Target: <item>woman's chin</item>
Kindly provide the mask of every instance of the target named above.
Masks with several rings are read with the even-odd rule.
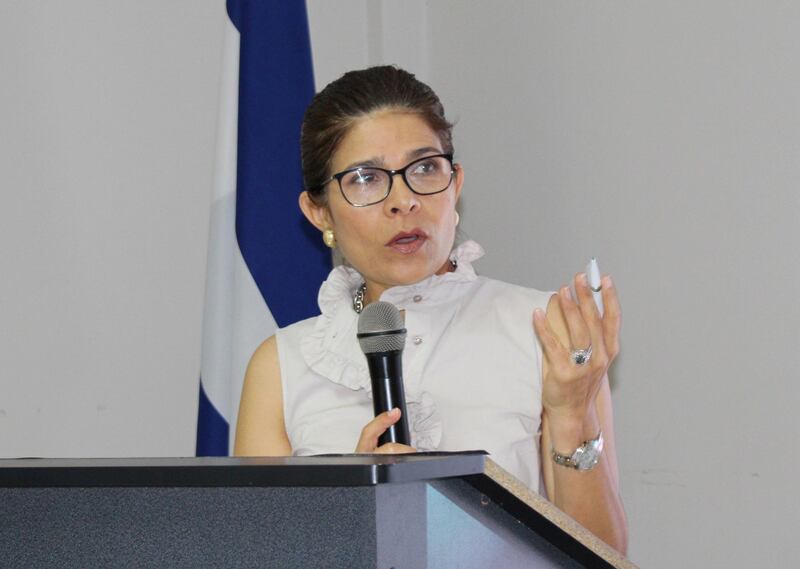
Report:
[[[361,271],[358,266],[353,265],[367,281],[368,285],[372,284],[378,288],[388,288],[400,286],[408,286],[416,284],[436,274],[442,274],[448,271],[450,266],[446,254],[443,259],[432,260],[430,257],[414,256],[405,257],[399,260],[395,259],[389,261],[383,260],[376,262],[365,262],[365,271]],[[376,265],[382,267],[383,271],[368,270],[376,268]]]

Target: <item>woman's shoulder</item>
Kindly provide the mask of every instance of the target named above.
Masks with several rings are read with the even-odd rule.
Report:
[[[283,338],[302,338],[314,329],[321,315],[317,315],[293,323],[277,329],[275,336],[271,337],[276,339]]]
[[[324,347],[328,333],[329,319],[322,315],[317,315],[282,327],[277,330],[275,336],[275,352],[287,367],[296,362],[306,360],[307,351],[311,350],[318,356],[325,352]]]
[[[279,346],[282,344],[292,343],[295,338],[302,338],[313,329],[314,323],[318,317],[311,317],[277,329],[276,333],[262,341],[260,345],[256,348],[252,355],[248,366],[253,369],[261,369],[267,366],[271,366],[278,362]]]
[[[515,284],[478,274],[473,266],[474,262],[484,256],[485,251],[479,244],[471,240],[465,240],[453,250],[453,258],[457,263],[457,273],[461,274],[461,279],[451,277],[451,280],[469,286],[473,297],[484,299],[492,299],[503,304],[522,304],[528,306],[546,306],[553,293]]]
[[[254,351],[250,359],[248,367],[248,373],[252,370],[257,371],[261,371],[272,368],[277,362],[277,333],[265,339]]]

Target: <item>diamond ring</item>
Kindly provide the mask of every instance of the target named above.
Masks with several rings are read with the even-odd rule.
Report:
[[[588,348],[584,349],[573,349],[570,354],[571,360],[577,365],[584,365],[589,362],[592,354],[592,349],[591,344]]]

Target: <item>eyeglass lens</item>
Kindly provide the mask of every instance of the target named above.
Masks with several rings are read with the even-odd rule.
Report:
[[[341,188],[347,200],[354,205],[367,205],[381,201],[388,195],[391,185],[391,177],[386,171],[379,169],[366,167],[349,172],[340,179]],[[440,192],[449,186],[452,174],[452,166],[447,158],[439,156],[423,158],[408,165],[404,170],[407,183],[414,192],[421,194],[428,194]]]

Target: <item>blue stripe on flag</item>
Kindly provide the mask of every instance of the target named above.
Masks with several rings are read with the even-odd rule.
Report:
[[[201,382],[200,387],[196,447],[196,456],[228,456],[229,426],[227,422],[208,398]]]
[[[332,266],[329,252],[323,245],[317,231],[302,217],[297,201],[302,185],[299,144],[302,116],[314,93],[313,72],[306,7],[302,0],[227,0],[228,17],[239,32],[239,57],[235,228],[236,240],[243,260],[258,290],[227,271],[241,261],[215,263],[208,266],[215,278],[214,294],[207,294],[204,322],[204,362],[208,357],[214,372],[202,371],[196,447],[198,456],[227,455],[231,425],[235,420],[242,374],[247,362],[245,354],[254,349],[269,334],[273,321],[281,326],[318,314],[317,291]],[[254,305],[252,299],[260,294],[267,306]],[[232,229],[220,233],[233,241]],[[233,247],[209,248],[217,253]]]
[[[242,255],[278,326],[282,326],[318,314],[317,290],[331,269],[330,252],[323,246],[319,234],[303,217],[298,206],[298,196],[303,187],[299,151],[300,129],[304,112],[314,94],[313,70],[305,2],[278,0],[263,1],[227,0],[229,15],[240,31],[239,103],[236,225],[236,233]]]

